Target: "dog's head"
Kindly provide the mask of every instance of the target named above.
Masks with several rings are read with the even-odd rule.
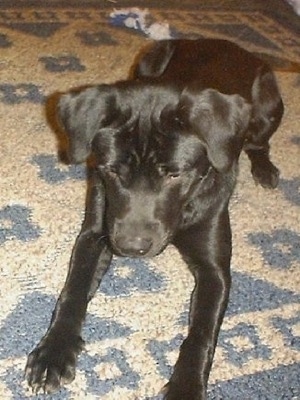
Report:
[[[167,245],[182,221],[185,208],[190,199],[201,191],[201,186],[211,169],[225,174],[237,160],[243,143],[243,134],[248,124],[250,115],[250,107],[241,97],[224,95],[214,90],[206,90],[199,92],[187,89],[182,91],[166,86],[137,83],[129,81],[112,85],[103,85],[82,90],[61,96],[58,107],[59,119],[69,137],[70,149],[70,157],[73,162],[84,162],[91,152],[95,155],[100,176],[105,184],[106,196],[106,205],[105,218],[111,243],[117,254],[133,256],[152,256],[157,254]]]

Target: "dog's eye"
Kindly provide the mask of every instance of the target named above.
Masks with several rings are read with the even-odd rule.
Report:
[[[117,179],[118,175],[117,171],[112,169],[113,170],[108,170],[108,176],[110,176],[110,177],[115,179],[116,177]]]
[[[118,171],[116,167],[112,166],[108,165],[110,166],[106,166],[99,168],[100,172],[102,175],[102,176],[115,179],[118,177]]]
[[[174,180],[180,178],[180,172],[176,171],[178,172],[168,172],[167,174],[167,178]]]
[[[159,165],[158,171],[160,176],[165,178],[169,180],[174,180],[180,177],[180,171],[169,168],[167,166],[163,165],[161,165],[160,167]]]

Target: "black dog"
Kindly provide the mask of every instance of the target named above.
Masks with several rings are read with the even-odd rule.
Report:
[[[273,73],[265,63],[230,42],[218,40],[177,40],[157,42],[140,58],[130,80],[83,89],[62,96],[58,105],[59,120],[69,137],[71,159],[75,162],[84,162],[93,152],[96,164],[85,221],[75,245],[66,282],[58,301],[48,331],[35,350],[29,355],[26,371],[28,382],[36,390],[43,389],[49,393],[74,379],[76,360],[82,348],[81,330],[87,307],[110,263],[113,252],[121,256],[148,257],[158,255],[170,242],[176,246],[194,276],[196,284],[191,299],[189,334],[181,346],[179,357],[170,380],[165,389],[165,400],[205,400],[207,384],[219,331],[227,305],[230,287],[231,234],[227,207],[236,182],[238,157],[243,147],[249,156],[255,181],[266,187],[275,187],[278,182],[278,170],[269,159],[269,140],[281,121],[283,106]]]

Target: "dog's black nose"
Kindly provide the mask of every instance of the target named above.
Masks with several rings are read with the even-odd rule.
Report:
[[[139,237],[129,238],[125,236],[118,236],[115,241],[115,245],[117,249],[122,255],[126,256],[130,256],[137,257],[146,255],[150,250],[152,246],[153,242],[151,238],[147,238]]]

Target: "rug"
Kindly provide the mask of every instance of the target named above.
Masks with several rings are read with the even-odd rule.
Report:
[[[70,1],[1,1],[0,8],[0,116],[1,121],[0,168],[0,288],[1,298],[0,321],[0,398],[5,400],[44,399],[44,394],[34,395],[23,380],[26,357],[45,332],[57,297],[63,285],[73,244],[83,218],[87,177],[86,166],[67,166],[59,160],[56,138],[47,121],[46,97],[57,91],[65,91],[74,86],[114,81],[126,77],[138,50],[151,39],[213,37],[230,39],[247,49],[280,59],[300,63],[300,19],[288,4],[279,0],[259,1],[207,1],[200,4],[195,0],[152,1],[98,0],[82,2]],[[300,75],[296,73],[276,72],[286,109],[282,124],[272,140],[272,159],[281,171],[280,185],[276,190],[266,190],[255,185],[250,174],[248,160],[242,154],[238,184],[231,202],[231,214],[233,235],[232,288],[229,306],[220,336],[209,384],[209,399],[256,400],[300,399],[300,177]],[[188,308],[193,279],[174,248],[170,247],[162,255],[150,260],[116,258],[90,306],[83,334],[87,349],[79,357],[76,381],[47,399],[160,400],[159,392],[170,376],[181,343],[187,332]]]

